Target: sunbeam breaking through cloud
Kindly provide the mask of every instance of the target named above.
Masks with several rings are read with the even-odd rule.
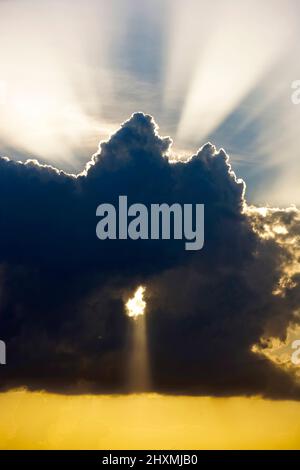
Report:
[[[176,144],[173,150],[174,158],[183,157],[210,140],[227,149],[236,161],[244,178],[257,188],[256,192],[249,190],[252,202],[289,203],[288,199],[300,201],[300,196],[294,176],[299,170],[296,155],[299,144],[297,130],[300,117],[299,107],[290,104],[291,83],[299,77],[300,70],[294,58],[299,50],[299,6],[296,0],[243,1],[165,0],[151,2],[131,0],[96,1],[80,2],[42,0],[37,7],[31,0],[0,3],[0,40],[10,46],[0,51],[0,111],[6,117],[0,121],[0,153],[16,159],[37,158],[74,172],[80,168],[87,156],[93,152],[99,139],[107,139],[130,114],[138,110],[144,110],[156,116],[164,133],[176,137]],[[259,178],[260,173],[265,175],[263,183]],[[272,179],[268,179],[267,172],[272,172]]]

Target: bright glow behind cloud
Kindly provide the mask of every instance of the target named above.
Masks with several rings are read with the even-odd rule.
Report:
[[[90,1],[88,5],[83,2],[70,2],[66,0],[58,3],[45,1],[39,3],[18,1],[0,3],[0,41],[7,46],[0,49],[0,77],[2,85],[1,109],[0,138],[2,145],[54,160],[70,160],[79,147],[89,147],[89,139],[98,139],[101,128],[98,117],[101,110],[101,94],[111,94],[111,85],[108,56],[112,49],[110,24],[114,24],[114,39],[119,24],[112,4],[109,9],[104,2]]]
[[[136,291],[133,297],[128,300],[126,304],[126,308],[127,314],[128,316],[134,318],[132,319],[136,319],[140,316],[144,315],[146,306],[146,302],[144,300],[145,287],[141,286],[140,286]]]
[[[134,112],[139,110],[152,114],[160,125],[162,134],[172,135],[175,139],[174,153],[185,155],[203,145],[208,138],[229,152],[237,162],[249,166],[241,174],[255,191],[254,202],[280,204],[300,201],[297,178],[300,169],[298,160],[300,107],[290,104],[291,82],[300,78],[300,71],[296,59],[299,49],[299,2],[295,0],[240,1],[236,0],[131,0],[79,0],[75,2],[68,0],[16,0],[0,2],[0,39],[2,46],[0,53],[0,154],[17,158],[33,157],[53,162],[64,168],[77,170],[95,151],[100,139],[104,139]],[[251,170],[254,165],[256,174],[266,173],[259,182]],[[277,172],[267,180],[270,170]]]

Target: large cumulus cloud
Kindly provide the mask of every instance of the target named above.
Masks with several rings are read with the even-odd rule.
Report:
[[[207,144],[186,162],[170,163],[168,158],[171,142],[169,138],[161,138],[151,117],[137,112],[99,149],[82,174],[74,176],[31,160],[25,164],[6,159],[0,159],[0,337],[7,342],[8,364],[0,369],[2,390],[18,386],[72,393],[87,392],[121,392],[127,390],[128,359],[130,354],[130,320],[124,313],[124,302],[139,284],[147,285],[147,329],[153,390],[171,393],[227,395],[244,394],[261,394],[273,397],[300,398],[300,389],[293,377],[261,355],[255,354],[251,349],[267,331],[283,337],[290,322],[295,322],[299,296],[297,273],[293,273],[293,282],[283,284],[284,266],[294,255],[274,237],[263,236],[264,228],[257,212],[248,209],[244,197],[245,186],[232,172],[225,152]],[[205,246],[199,253],[184,251],[184,241],[118,240],[99,241],[96,237],[96,207],[103,202],[118,204],[118,195],[128,195],[128,203],[205,203]],[[291,217],[284,210],[281,223],[291,224]],[[300,232],[294,223],[292,229]],[[265,217],[276,217],[270,213]]]

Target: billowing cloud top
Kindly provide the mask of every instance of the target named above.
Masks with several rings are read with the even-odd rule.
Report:
[[[186,162],[170,163],[168,157],[171,139],[159,137],[153,118],[137,112],[108,141],[101,144],[99,151],[81,174],[73,176],[33,161],[21,163],[2,158],[0,165],[0,336],[7,344],[8,362],[0,371],[2,390],[20,386],[71,393],[88,392],[127,392],[130,319],[124,315],[124,303],[140,283],[146,286],[148,347],[153,391],[173,393],[224,395],[260,394],[272,397],[300,398],[300,389],[293,376],[251,349],[267,333],[283,337],[289,324],[296,321],[299,293],[297,273],[292,273],[293,281],[282,286],[284,268],[293,255],[287,245],[274,237],[262,235],[264,225],[258,212],[247,207],[244,197],[245,184],[232,173],[226,153],[208,143]],[[121,194],[128,195],[128,203],[205,203],[205,247],[199,252],[185,252],[182,240],[115,240],[99,241],[96,236],[96,207],[103,202],[116,204]],[[299,233],[299,224],[294,224],[298,211],[277,213],[281,221]],[[266,211],[264,217],[274,221],[275,213]],[[273,294],[280,284],[282,289],[280,295]]]

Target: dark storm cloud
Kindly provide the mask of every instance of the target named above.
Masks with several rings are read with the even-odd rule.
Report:
[[[251,348],[267,330],[285,331],[295,312],[298,286],[297,279],[288,295],[274,296],[273,291],[281,280],[283,260],[291,255],[273,239],[263,239],[253,228],[253,216],[244,212],[244,183],[237,180],[229,165],[225,152],[207,144],[186,163],[169,164],[167,156],[171,141],[158,135],[152,118],[140,113],[132,116],[108,142],[102,143],[99,152],[87,166],[86,171],[76,177],[34,162],[24,164],[5,159],[0,160],[0,335],[7,342],[7,365],[0,369],[2,390],[17,386],[72,393],[91,392],[120,392],[128,390],[128,359],[130,352],[130,320],[124,315],[124,302],[140,283],[147,285],[147,327],[153,390],[171,393],[227,395],[242,394],[261,394],[273,397],[300,397],[300,390],[289,376],[266,359],[251,352]],[[96,238],[96,207],[103,202],[117,204],[118,195],[128,195],[128,203],[205,203],[205,246],[199,253],[184,251],[184,241],[119,240],[101,241]]]

